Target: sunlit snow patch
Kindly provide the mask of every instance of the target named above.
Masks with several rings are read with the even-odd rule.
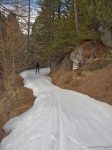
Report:
[[[5,125],[4,128],[7,133],[11,133],[7,137],[3,139],[0,146],[0,150],[112,150],[112,106],[108,105],[109,104],[102,103],[91,98],[90,97],[77,92],[62,89],[52,84],[50,78],[46,76],[49,72],[49,68],[45,69],[41,69],[40,74],[35,74],[35,70],[31,70],[23,72],[20,76],[24,77],[24,82],[25,86],[32,89],[35,96],[37,97],[32,108],[28,111],[17,117],[8,121]]]

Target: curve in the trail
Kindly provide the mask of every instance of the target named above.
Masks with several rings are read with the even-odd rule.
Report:
[[[62,89],[56,86],[51,83],[51,79],[45,75],[49,72],[49,69],[41,69],[40,74],[35,74],[34,70],[25,71],[21,75],[24,79],[25,86],[32,89],[35,96],[37,97],[32,108],[28,111],[17,117],[12,119],[5,124],[4,128],[7,133],[11,133],[7,137],[3,139],[0,145],[0,150],[112,150],[112,106],[108,105],[109,104],[102,103],[93,99],[88,96],[73,91],[67,90]]]

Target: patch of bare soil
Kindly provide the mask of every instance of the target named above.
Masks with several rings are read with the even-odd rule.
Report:
[[[89,96],[94,98],[103,102],[105,102],[112,105],[112,65],[110,65],[102,69],[96,70],[92,72],[93,71],[70,71],[66,72],[65,70],[59,70],[56,72],[52,74],[53,82],[57,85],[63,88],[73,90],[89,95]]]
[[[7,90],[4,95],[2,99],[0,101],[0,142],[2,138],[6,136],[6,135],[2,127],[3,127],[4,123],[8,121],[10,119],[19,115],[23,113],[29,109],[30,109],[33,104],[35,97],[33,95],[32,90],[31,90],[27,88],[23,87],[24,86],[23,84],[23,80],[20,76],[16,75],[16,86],[15,93],[14,93],[10,82],[11,82],[10,78],[8,81],[8,85]]]

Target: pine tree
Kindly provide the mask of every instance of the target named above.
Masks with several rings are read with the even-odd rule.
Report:
[[[63,54],[76,44],[80,42],[82,40],[86,40],[88,39],[93,40],[100,39],[99,26],[100,28],[101,24],[110,28],[112,27],[112,1],[110,0],[107,1],[105,0],[57,0],[43,0],[42,2],[41,0],[40,10],[33,26],[33,30],[32,33],[36,40],[42,42],[44,46],[45,43],[46,54],[52,56],[50,57],[54,57],[58,55],[56,54]],[[39,52],[42,54],[43,52],[44,51]]]

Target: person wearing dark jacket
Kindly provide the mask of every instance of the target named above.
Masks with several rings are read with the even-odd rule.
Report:
[[[40,65],[38,61],[36,64],[36,75],[38,71],[38,75],[39,73]]]

